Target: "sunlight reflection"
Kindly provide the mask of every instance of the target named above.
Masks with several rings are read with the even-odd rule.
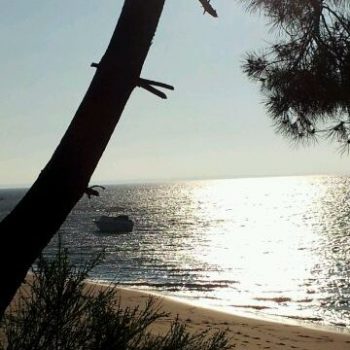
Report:
[[[294,289],[294,295],[289,295],[290,298],[299,298],[298,292],[295,288],[295,280],[306,280],[312,277],[312,271],[318,259],[317,254],[312,254],[313,243],[317,238],[313,225],[317,218],[308,214],[311,208],[318,207],[326,189],[321,186],[315,186],[314,181],[303,178],[273,178],[269,179],[244,179],[216,181],[200,184],[192,194],[200,210],[195,210],[196,222],[202,224],[202,228],[197,234],[204,235],[208,241],[205,250],[201,245],[194,253],[197,259],[208,265],[218,265],[224,270],[229,270],[231,279],[239,281],[239,291],[249,290],[253,295],[258,296],[262,293],[266,293],[266,288],[277,293],[284,292]],[[212,276],[214,280],[220,276]]]

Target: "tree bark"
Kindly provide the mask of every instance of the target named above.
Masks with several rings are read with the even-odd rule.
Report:
[[[70,125],[53,155],[33,185],[13,211],[0,223],[0,319],[24,278],[28,270],[40,253],[60,227],[72,209],[84,193],[95,168],[105,149],[130,95],[137,83],[145,60],[155,33],[165,0],[125,0],[121,15],[108,47],[98,66],[92,81]],[[12,257],[8,258],[9,253]]]

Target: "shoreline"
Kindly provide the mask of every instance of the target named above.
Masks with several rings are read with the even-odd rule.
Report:
[[[215,309],[194,305],[191,303],[155,293],[135,289],[116,286],[117,293],[120,298],[122,307],[132,307],[139,304],[142,306],[151,295],[160,303],[162,310],[170,313],[172,317],[164,321],[156,322],[156,328],[157,332],[165,332],[176,315],[187,325],[190,331],[209,330],[226,330],[231,344],[240,349],[260,350],[261,349],[278,350],[282,349],[311,350],[327,350],[330,348],[334,348],[338,350],[348,350],[350,347],[350,333],[315,327],[307,327],[304,325],[286,322],[279,322],[272,320],[252,318],[230,313]],[[109,288],[110,284],[93,282],[90,280],[86,283],[97,291],[103,288]]]
[[[215,312],[222,313],[229,316],[238,317],[259,321],[296,326],[313,330],[317,330],[339,334],[348,334],[350,337],[350,329],[344,326],[330,325],[315,322],[321,322],[317,321],[314,322],[302,319],[303,318],[298,319],[286,316],[274,315],[259,313],[252,311],[243,311],[237,310],[233,311],[224,309],[224,307],[217,307],[206,305],[187,299],[160,293],[160,292],[130,287],[124,287],[112,282],[94,280],[88,278],[87,283],[94,285],[99,285],[105,287],[115,286],[118,291],[133,292],[153,296],[158,299],[166,300],[196,308],[208,310]]]
[[[225,331],[230,344],[233,348],[255,350],[327,350],[331,349],[344,350],[350,349],[350,333],[332,331],[323,329],[309,328],[299,324],[282,323],[270,320],[253,318],[225,312],[220,310],[198,306],[192,303],[155,293],[129,288],[120,287],[112,283],[93,281],[89,279],[85,281],[85,287],[90,289],[94,293],[111,288],[116,288],[116,304],[120,303],[121,308],[133,308],[138,306],[142,309],[150,297],[154,297],[156,304],[160,307],[159,311],[169,312],[169,317],[158,320],[151,325],[150,331],[155,334],[165,334],[177,316],[181,322],[185,323],[189,332],[196,332],[207,331],[211,333],[217,331]],[[20,290],[28,292],[28,284],[22,284]],[[16,306],[16,297],[11,304]],[[32,276],[28,274],[26,279],[30,280]]]

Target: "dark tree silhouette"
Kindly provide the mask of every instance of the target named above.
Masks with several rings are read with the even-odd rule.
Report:
[[[89,196],[98,194],[95,186],[89,187],[89,181],[105,149],[133,89],[138,86],[162,98],[167,97],[159,88],[174,89],[170,85],[141,78],[140,74],[158,24],[165,0],[125,0],[120,17],[107,49],[100,62],[90,64],[96,69],[96,73],[70,125],[53,155],[33,185],[15,208],[0,224],[0,274],[1,278],[0,297],[0,320],[30,267],[43,249],[58,230],[74,206],[85,193]],[[218,16],[208,0],[199,0],[206,12],[215,17]]]
[[[50,160],[33,185],[13,211],[0,223],[0,275],[2,280],[0,290],[0,318],[35,259],[57,231],[74,206],[86,191],[91,195],[91,189],[87,191],[90,178],[109,140],[133,89],[138,85],[152,88],[152,82],[140,80],[141,70],[154,36],[165,0],[125,0],[121,15],[108,47],[100,62],[94,65],[96,72],[90,86],[65,134]]]
[[[290,137],[294,140],[314,140],[319,137],[331,138],[339,142],[341,151],[349,152],[350,138],[350,2],[346,0],[248,0],[248,8],[252,10],[261,10],[271,21],[274,29],[278,29],[280,36],[279,42],[273,44],[262,52],[248,54],[243,67],[244,72],[252,79],[260,83],[262,91],[266,98],[266,107],[276,126],[277,131]]]

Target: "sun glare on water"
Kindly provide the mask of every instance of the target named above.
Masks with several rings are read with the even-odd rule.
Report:
[[[319,277],[326,272],[319,269],[324,263],[324,252],[321,247],[328,234],[324,229],[332,218],[324,216],[324,206],[327,202],[327,197],[332,196],[326,178],[297,178],[241,179],[212,181],[204,183],[196,183],[195,189],[192,193],[194,221],[199,225],[195,230],[199,241],[205,240],[207,244],[194,247],[193,256],[204,265],[210,266],[218,265],[217,272],[208,272],[213,281],[230,281],[227,288],[222,288],[216,291],[220,299],[232,300],[232,305],[242,306],[251,305],[253,300],[253,306],[271,308],[272,313],[279,313],[275,308],[278,303],[293,301],[311,302],[315,298],[322,298],[322,290],[309,289],[309,281]],[[285,312],[293,314],[293,310],[290,306]]]

